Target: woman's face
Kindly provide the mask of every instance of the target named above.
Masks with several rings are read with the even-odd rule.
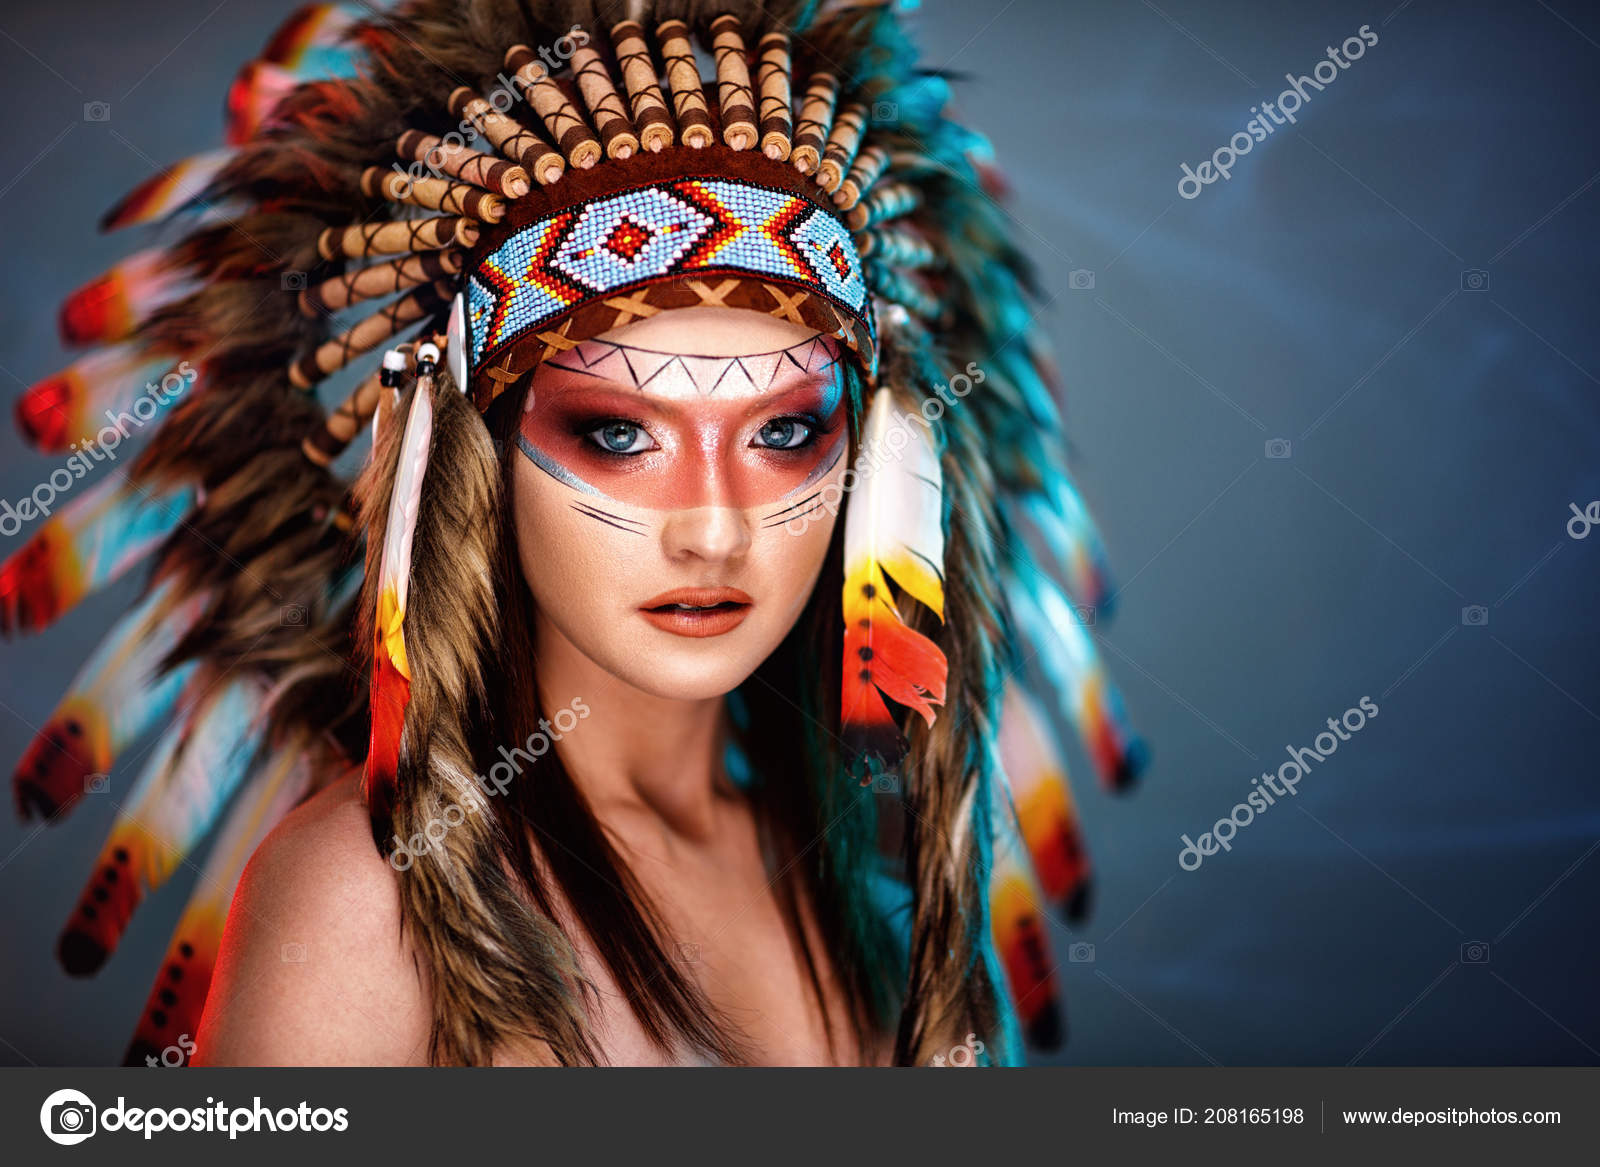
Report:
[[[843,350],[832,338],[762,314],[717,307],[672,311],[626,326],[545,361],[533,376],[520,420],[512,481],[520,560],[539,613],[539,637],[558,632],[607,672],[652,695],[690,700],[721,696],[741,684],[787,635],[810,597],[837,519],[823,499],[837,499],[849,449]]]

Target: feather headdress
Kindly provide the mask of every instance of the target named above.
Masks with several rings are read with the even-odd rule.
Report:
[[[178,243],[141,252],[71,296],[61,315],[66,340],[98,347],[22,395],[16,420],[41,451],[110,440],[100,421],[125,414],[145,445],[125,485],[95,487],[41,526],[0,571],[0,631],[41,632],[84,596],[148,560],[147,598],[112,632],[15,773],[19,807],[57,816],[140,734],[169,723],[62,943],[63,961],[88,972],[113,948],[137,902],[221,820],[223,836],[167,966],[208,979],[220,919],[248,850],[304,791],[362,767],[376,832],[421,823],[471,780],[467,731],[486,703],[484,658],[497,650],[493,571],[500,501],[488,433],[478,415],[549,356],[632,320],[703,303],[766,313],[836,337],[853,359],[867,407],[843,534],[842,627],[820,657],[841,683],[839,735],[881,777],[902,773],[911,922],[895,1057],[925,1062],[954,1016],[1009,1033],[1000,988],[1008,979],[1035,1040],[1051,1037],[1049,972],[1039,945],[1042,902],[1079,904],[1087,874],[1050,729],[1063,713],[1109,785],[1125,785],[1143,756],[1074,605],[1101,605],[1108,592],[1103,547],[1065,470],[1050,367],[1025,306],[1031,278],[996,205],[983,140],[945,118],[946,81],[920,69],[891,5],[779,2],[406,0],[393,9],[307,4],[239,75],[227,99],[226,145],[161,170],[106,213],[104,229],[177,223]],[[506,889],[499,836],[489,826],[452,833],[446,873],[406,879],[402,896],[436,995],[433,1054],[438,1060],[487,1060],[496,1044],[551,1027],[575,1035],[560,1056],[587,1056],[568,992],[577,975],[558,929]],[[401,404],[403,368],[358,369],[342,402],[318,396],[343,371],[440,334],[450,337],[444,370],[433,353]],[[166,1046],[204,994],[157,983],[132,1055]],[[342,456],[376,418],[377,439],[355,499]],[[835,874],[863,861],[854,826],[824,844]],[[1002,769],[1010,772],[1021,826],[993,825]],[[1036,656],[1047,687],[1001,705]]]

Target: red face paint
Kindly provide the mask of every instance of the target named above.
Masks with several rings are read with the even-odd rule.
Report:
[[[842,372],[836,344],[823,336],[781,353],[750,357],[683,357],[593,342],[542,366],[530,394],[520,426],[521,449],[542,470],[576,490],[640,507],[664,510],[705,507],[746,509],[791,499],[831,470],[847,448]]]

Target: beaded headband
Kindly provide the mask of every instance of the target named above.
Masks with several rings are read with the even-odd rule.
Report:
[[[479,407],[486,407],[502,385],[526,372],[526,368],[593,336],[663,310],[704,304],[761,311],[839,337],[859,358],[870,379],[876,368],[875,338],[867,287],[856,247],[842,221],[805,195],[735,178],[694,176],[640,185],[535,218],[491,245],[466,279],[472,380]]]

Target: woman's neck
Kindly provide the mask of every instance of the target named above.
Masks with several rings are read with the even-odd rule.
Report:
[[[727,791],[721,753],[725,738],[723,699],[684,700],[664,698],[644,692],[600,667],[547,621],[539,619],[536,679],[547,717],[579,700],[590,710],[574,728],[563,735],[556,747],[568,773],[602,823],[620,814],[648,813],[670,832],[689,841],[709,839],[715,829],[718,802]]]

